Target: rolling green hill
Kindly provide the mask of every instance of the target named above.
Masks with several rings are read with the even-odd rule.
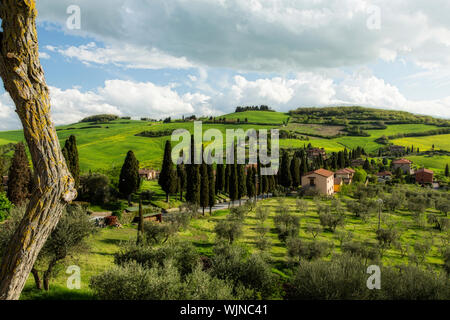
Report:
[[[230,120],[235,120],[239,119],[240,122],[245,122],[246,118],[250,123],[269,124],[283,124],[289,117],[289,115],[284,113],[279,112],[265,111],[246,111],[242,112],[233,113],[226,115],[218,117],[219,118],[224,118]]]
[[[165,140],[170,139],[170,134],[173,130],[183,128],[193,132],[193,122],[183,122],[179,121],[168,123],[118,119],[105,123],[85,122],[58,127],[57,131],[61,144],[72,134],[76,136],[79,150],[81,172],[86,172],[90,170],[107,172],[120,167],[128,150],[134,151],[142,167],[160,167]],[[295,134],[298,138],[281,139],[280,148],[300,148],[310,143],[316,147],[323,147],[329,152],[335,152],[348,148],[364,147],[367,152],[375,152],[382,146],[375,141],[383,136],[429,131],[438,128],[429,117],[425,118],[427,123],[387,124],[385,129],[371,130],[364,130],[369,136],[353,136],[343,135],[345,126],[320,123],[300,123],[298,118],[291,118],[288,125],[283,124],[289,119],[289,114],[285,113],[266,111],[246,111],[220,116],[215,119],[240,119],[240,123],[210,123],[202,125],[204,131],[214,127],[225,133],[225,129],[263,129],[278,128]],[[448,145],[449,135],[432,136],[396,139],[391,142],[408,146],[412,144],[421,148],[425,151],[431,148],[431,144],[435,143],[437,149],[449,149]],[[413,159],[421,165],[430,164],[431,168],[442,170],[450,157],[444,155],[437,159],[432,158],[426,159],[420,156]],[[0,132],[0,145],[24,140],[22,131],[17,131]],[[314,135],[342,135],[331,139],[318,138],[307,134]],[[153,132],[158,137],[150,137],[136,136],[145,131]],[[321,120],[327,121],[332,118],[325,118]],[[366,121],[367,114],[363,113]],[[245,118],[249,123],[245,125]],[[354,111],[350,114],[355,117]]]

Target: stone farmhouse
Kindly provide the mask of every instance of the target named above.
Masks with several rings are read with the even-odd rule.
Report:
[[[330,195],[334,194],[334,172],[323,169],[318,169],[318,170],[308,173],[302,177],[302,187],[308,189],[314,189],[318,191],[324,195]]]

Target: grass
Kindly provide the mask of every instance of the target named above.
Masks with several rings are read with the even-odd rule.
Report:
[[[289,118],[289,114],[279,112],[263,111],[243,111],[245,112],[233,113],[217,117],[220,118],[225,118],[231,120],[231,119],[235,120],[239,119],[243,123],[247,117],[248,122],[268,124],[281,124]]]
[[[394,222],[401,233],[401,243],[413,246],[415,242],[432,235],[434,244],[425,261],[435,268],[440,268],[443,263],[439,250],[440,240],[445,236],[434,231],[431,227],[419,228],[415,226],[415,222],[412,214],[406,211],[400,211],[393,213],[383,213],[384,221]],[[210,255],[215,241],[214,226],[219,221],[226,218],[228,210],[215,212],[212,216],[202,217],[191,222],[190,228],[180,234],[181,238],[190,241],[204,254]],[[338,230],[352,231],[355,240],[360,242],[369,241],[375,245],[376,241],[377,216],[371,217],[369,221],[364,222],[347,211],[345,228],[339,227]],[[272,243],[270,254],[275,265],[283,265],[286,261],[286,246],[278,239],[273,220],[275,216],[278,203],[277,199],[271,199],[260,202],[259,204],[269,208],[271,213],[265,225],[271,229],[267,235]],[[288,198],[284,201],[291,213],[301,217],[300,238],[306,241],[314,240],[312,235],[306,232],[306,225],[320,225],[315,203],[309,199],[309,210],[303,214],[296,210],[296,199]],[[244,221],[244,236],[238,242],[253,251],[257,251],[255,245],[257,220],[254,209]],[[402,258],[399,251],[391,248],[384,254],[383,263],[389,265],[404,263],[408,262],[407,256]],[[340,245],[335,233],[325,230],[318,235],[316,240],[326,240],[334,243],[334,251],[340,252]],[[430,208],[429,212],[434,212]]]
[[[418,155],[416,156],[408,156],[404,157],[412,161],[415,166],[420,167],[424,167],[435,171],[436,172],[444,172],[445,168],[445,167],[448,163],[450,166],[450,156],[444,155]]]
[[[125,227],[120,229],[110,228],[100,229],[98,233],[90,238],[88,242],[90,246],[89,252],[80,254],[79,256],[71,258],[67,258],[57,275],[51,282],[50,289],[48,293],[36,290],[32,276],[29,277],[23,292],[21,298],[25,300],[32,299],[62,299],[66,300],[89,299],[93,298],[92,292],[89,286],[90,278],[107,270],[113,265],[114,255],[120,248],[120,243],[135,239],[136,231],[134,227]],[[65,269],[71,265],[76,265],[80,267],[81,271],[81,290],[69,290],[66,285],[66,281],[69,276],[65,274]]]
[[[431,151],[434,144],[435,150],[441,150],[450,151],[450,134],[445,135],[439,135],[419,137],[406,137],[398,139],[392,140],[390,141],[397,145],[401,145],[407,147],[415,146],[413,148],[418,148],[422,151]]]

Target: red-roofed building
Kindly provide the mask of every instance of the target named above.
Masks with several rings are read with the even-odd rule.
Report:
[[[406,159],[398,159],[400,160],[395,160],[392,162],[392,166],[394,171],[398,169],[399,168],[406,174],[413,174],[412,166],[412,162],[410,160]]]
[[[347,184],[351,184],[355,173],[355,170],[354,170],[350,168],[344,168],[346,169],[341,169],[335,172],[335,178],[339,178],[342,179],[343,183]]]
[[[302,178],[302,188],[313,188],[317,190],[322,194],[326,195],[330,195],[334,194],[334,173],[330,171],[323,169],[318,169],[318,170],[305,174]]]
[[[434,179],[434,173],[433,171],[428,169],[423,168],[418,170],[415,173],[415,179],[416,183],[423,184],[432,184]]]

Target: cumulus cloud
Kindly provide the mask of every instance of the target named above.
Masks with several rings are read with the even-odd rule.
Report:
[[[305,69],[350,66],[371,62],[379,58],[389,61],[406,57],[425,68],[448,66],[450,62],[450,21],[447,14],[450,10],[450,3],[446,0],[435,0],[432,4],[419,0],[401,1],[375,0],[338,0],[320,1],[312,0],[302,1],[280,0],[158,0],[150,1],[116,0],[100,1],[78,0],[82,15],[82,30],[75,32],[92,36],[120,47],[124,43],[139,47],[151,47],[176,57],[186,57],[188,61],[211,66],[228,67],[245,70],[280,71],[300,71]],[[39,0],[40,20],[64,23],[67,18],[65,10],[72,0]],[[380,30],[371,30],[366,26],[373,13],[370,9],[374,4],[380,8]]]
[[[299,107],[339,105],[355,105],[396,110],[402,110],[420,114],[427,114],[442,117],[450,118],[450,97],[438,100],[420,101],[408,100],[396,87],[373,75],[366,68],[357,72],[347,75],[339,82],[323,75],[308,72],[298,73],[294,79],[287,79],[278,77],[253,80],[248,80],[241,76],[236,76],[230,90],[224,96],[219,98],[220,103],[228,102],[234,105],[244,105],[267,104],[273,106],[278,110],[287,111]]]
[[[192,68],[193,64],[189,63],[185,57],[178,58],[165,54],[155,48],[149,49],[126,45],[119,47],[98,47],[95,42],[91,42],[85,45],[75,46],[71,46],[64,48],[57,48],[53,46],[47,46],[48,50],[56,52],[70,59],[76,59],[87,65],[92,64],[106,65],[110,64],[128,69],[161,69],[165,68],[182,69]]]
[[[64,90],[54,87],[50,87],[52,119],[56,125],[60,125],[74,123],[89,115],[108,113],[121,116],[142,117],[148,117],[159,119],[166,117],[179,117],[190,114],[205,115],[217,114],[210,104],[210,97],[199,93],[188,93],[181,95],[174,91],[172,86],[158,86],[150,82],[138,82],[119,80],[107,80],[103,86],[92,91],[83,91],[78,88]],[[4,93],[0,98],[0,130],[10,130],[20,128],[20,124],[17,116],[14,111],[14,105],[8,94]]]

